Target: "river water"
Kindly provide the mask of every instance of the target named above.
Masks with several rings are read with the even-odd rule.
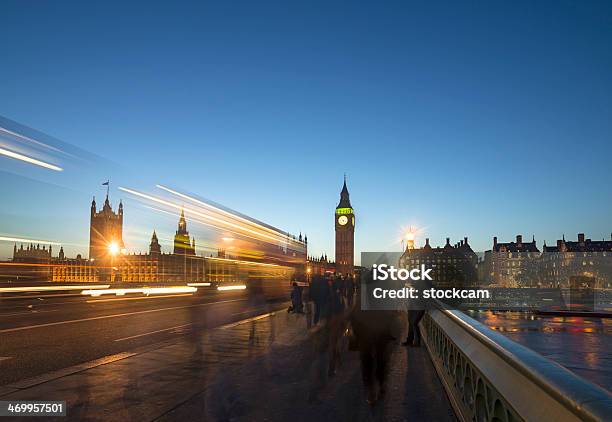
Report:
[[[502,333],[511,339],[553,360],[582,377],[612,392],[612,323],[612,319],[583,317],[563,317],[541,316],[526,312],[472,311],[468,311],[467,314],[491,328]]]

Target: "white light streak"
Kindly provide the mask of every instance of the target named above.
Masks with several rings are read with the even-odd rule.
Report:
[[[111,285],[83,285],[65,286],[59,285],[61,286],[32,286],[14,287],[0,288],[0,293],[9,292],[29,292],[52,291],[76,290],[80,290],[85,288],[104,289],[108,289]]]
[[[219,286],[218,285],[217,290],[221,291],[238,290],[242,290],[246,289],[246,285],[227,285],[225,286]]]
[[[242,221],[248,224],[256,227],[260,229],[274,234],[280,237],[285,241],[291,241],[297,243],[299,243],[291,237],[281,232],[262,225],[255,222],[232,213],[202,201],[169,188],[158,184],[156,187],[178,196],[182,198],[190,200],[198,204],[206,207],[235,219]]]
[[[114,294],[118,296],[124,295],[127,293],[141,293],[145,295],[163,294],[172,293],[194,293],[198,289],[194,287],[185,286],[181,287],[156,287],[134,288],[121,288],[101,290],[90,289],[81,291],[81,295],[89,295],[95,297],[107,294]]]
[[[12,131],[2,127],[0,127],[0,132],[2,132],[19,139],[25,140],[40,146],[56,151],[56,152],[65,153],[59,149],[31,138]]]
[[[60,243],[51,241],[43,240],[39,240],[22,238],[10,237],[6,237],[0,236],[0,241],[14,242],[29,243],[40,243],[54,245],[60,245]]]
[[[42,167],[53,170],[58,171],[63,171],[62,168],[52,164],[44,162],[39,160],[22,154],[7,150],[3,148],[0,148],[0,154],[12,158],[29,163]]]
[[[196,283],[187,283],[187,286],[194,287],[206,287],[211,286],[211,283],[207,282],[200,282]]]
[[[237,224],[211,216],[193,209],[181,206],[177,204],[146,194],[128,188],[120,187],[118,189],[149,200],[180,210],[184,209],[186,211],[203,218],[214,221],[223,225],[230,226],[240,230],[244,231],[273,240],[274,242],[278,242],[280,235],[273,236],[265,233],[259,232]]]

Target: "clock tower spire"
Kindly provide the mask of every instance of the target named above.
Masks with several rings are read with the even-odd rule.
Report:
[[[340,201],[335,211],[335,233],[336,235],[335,250],[336,271],[344,275],[354,276],[354,242],[355,220],[355,214],[350,202],[350,197],[346,182],[346,175],[344,175],[344,183],[340,195]]]

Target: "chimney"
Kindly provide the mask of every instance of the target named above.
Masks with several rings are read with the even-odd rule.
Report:
[[[448,236],[446,239],[446,245],[450,245],[450,239]]]
[[[429,242],[429,238],[426,238],[425,241],[425,246],[430,246]]]
[[[584,233],[579,233],[578,236],[578,240],[580,243],[584,243],[585,239],[585,237]]]
[[[495,235],[493,238],[493,243],[494,249],[497,245],[497,238]]]
[[[460,246],[463,246],[464,245],[464,241],[462,239],[460,242]]]
[[[517,235],[516,238],[516,242],[517,244],[521,244],[522,242],[522,235]]]
[[[468,237],[464,237],[464,244],[467,245],[468,245]]]

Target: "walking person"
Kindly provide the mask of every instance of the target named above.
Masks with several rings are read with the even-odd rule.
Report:
[[[335,375],[336,368],[340,363],[340,357],[339,342],[345,330],[347,322],[345,314],[345,307],[343,293],[343,281],[339,276],[335,277],[331,276],[328,279],[329,304],[328,313],[329,350],[329,360],[328,375],[331,376]]]
[[[313,302],[315,307],[313,319],[313,325],[317,325],[322,316],[325,317],[325,311],[328,294],[328,289],[326,281],[321,275],[314,275],[312,279],[310,290],[310,296]]]
[[[292,304],[290,311],[294,313],[303,313],[302,293],[302,289],[295,280],[292,284],[291,298]]]
[[[423,291],[432,286],[431,283],[421,280],[416,281],[412,281],[411,284],[417,291],[418,298],[406,300],[406,305],[408,325],[408,331],[406,340],[401,344],[405,346],[419,347],[421,342],[420,322],[425,313],[426,302],[422,299]]]
[[[392,343],[395,339],[393,332],[394,320],[397,316],[397,311],[363,310],[360,303],[361,298],[357,296],[355,305],[351,313],[350,320],[356,345],[360,355],[362,378],[366,392],[368,404],[372,406],[386,395],[386,383]],[[372,283],[372,272],[364,275],[367,283]]]

